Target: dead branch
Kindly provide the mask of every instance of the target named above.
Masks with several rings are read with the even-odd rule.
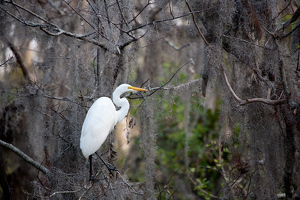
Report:
[[[234,99],[238,101],[240,105],[245,105],[251,103],[260,102],[258,103],[263,103],[269,105],[275,106],[278,105],[283,104],[287,101],[285,99],[271,100],[272,99],[258,98],[254,98],[243,100],[238,97],[232,88],[230,84],[226,75],[225,70],[223,64],[221,64],[221,70],[226,84],[231,93],[234,98]]]
[[[19,149],[14,146],[11,144],[7,143],[2,140],[0,140],[0,145],[7,148],[15,153],[24,160],[28,163],[30,164],[37,169],[46,175],[50,176],[49,175],[51,174],[50,170],[45,167],[36,161],[31,158]]]
[[[201,37],[207,46],[209,46],[209,44],[202,33],[198,25],[197,24],[194,13],[193,12],[187,0],[185,0],[186,4],[188,8],[191,13],[194,24],[195,25],[198,32]]]

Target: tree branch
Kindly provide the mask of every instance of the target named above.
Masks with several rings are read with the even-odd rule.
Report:
[[[177,51],[179,51],[184,48],[191,45],[189,44],[191,43],[188,43],[179,47],[178,47],[174,44],[168,40],[166,39],[163,40],[171,47]]]
[[[49,196],[50,198],[56,195],[57,194],[65,194],[72,193],[76,193],[84,189],[82,188],[79,189],[74,191],[57,191],[53,193]]]
[[[44,22],[45,23],[36,23],[24,20],[25,19],[20,19],[2,7],[0,5],[0,9],[2,10],[16,20],[25,25],[31,27],[38,27],[44,32],[49,35],[54,36],[64,35],[88,42],[98,46],[104,49],[104,50],[108,50],[108,49],[104,44],[97,41],[93,39],[88,39],[87,37],[95,33],[96,32],[94,32],[84,35],[73,33],[66,31],[60,28],[55,24],[52,23],[33,12],[17,4],[12,1],[5,1],[5,3],[11,4],[16,7],[21,9],[37,18],[38,19]],[[96,30],[101,36],[107,39],[104,35],[100,33]],[[111,53],[117,54],[117,51],[113,52]]]
[[[25,63],[24,63],[22,58],[16,47],[9,41],[6,39],[5,39],[9,47],[15,56],[16,58],[16,60],[19,65],[19,67],[20,67],[24,77],[28,82],[30,80],[28,70],[27,72],[27,67],[25,65]]]
[[[185,0],[186,4],[188,8],[191,13],[194,24],[195,25],[198,32],[201,37],[207,46],[209,45],[209,44],[205,38],[197,24],[194,13],[193,12],[188,2],[186,1],[188,0]]]
[[[5,65],[9,63],[14,57],[12,56],[10,56],[4,63],[0,64],[0,67],[4,66],[5,68]]]
[[[19,149],[14,146],[11,144],[7,143],[2,140],[0,140],[0,145],[7,148],[15,153],[28,163],[30,164],[37,169],[46,175],[50,175],[51,174],[50,170],[45,167],[36,161],[31,158]]]
[[[292,19],[287,20],[287,21],[282,23],[282,27],[283,29],[287,27],[292,23],[294,22],[299,18],[300,14],[300,7],[297,8],[297,9],[291,18]]]
[[[269,50],[271,50],[271,49],[265,46],[260,45],[252,42],[250,41],[245,40],[240,38],[235,37],[223,34],[221,34],[221,36],[227,38],[232,39],[245,43],[255,46]]]
[[[79,17],[83,19],[81,20],[83,20],[92,28],[96,31],[97,31],[99,35],[100,35],[104,38],[109,41],[109,39],[96,28],[88,21],[78,12],[65,0],[62,0],[79,16]]]
[[[127,23],[129,24],[137,18],[146,8],[147,7],[152,4],[150,0],[148,0],[147,4],[139,11],[135,17],[132,18],[134,19],[132,19]]]
[[[150,25],[154,25],[156,24],[165,22],[174,20],[188,16],[193,13],[200,13],[204,11],[194,11],[192,12],[191,12],[178,16],[170,18],[160,20],[156,20],[142,25],[140,25],[131,29],[132,30],[124,31],[127,32],[132,32],[139,29],[143,28]]]
[[[225,82],[233,97],[238,101],[240,105],[245,105],[251,103],[260,102],[258,103],[263,103],[269,105],[275,106],[278,105],[283,104],[287,101],[284,99],[275,100],[260,98],[254,98],[243,100],[238,97],[232,88],[230,84],[226,75],[225,70],[223,64],[221,64],[221,69]]]
[[[170,82],[181,69],[185,66],[191,62],[193,61],[191,60],[190,60],[184,64],[178,69],[177,70],[171,77],[168,81],[159,87],[158,88],[154,88],[150,89],[153,91],[151,93],[146,96],[150,96],[152,95],[159,90],[164,88],[164,86],[166,86],[169,82],[170,84]]]
[[[166,83],[158,87],[148,88],[149,94],[146,94],[147,97],[152,95],[159,90],[177,90],[181,89],[185,87],[189,88],[192,84],[197,84],[200,80],[199,78],[191,81],[189,82],[174,86],[170,87],[165,87],[175,76],[179,71],[179,70],[187,64],[189,63],[189,62],[185,64],[178,69]],[[141,95],[140,91],[139,94],[138,92],[139,96],[126,96],[126,98],[131,99],[144,99],[145,101],[145,96]],[[142,84],[143,86],[149,79]]]

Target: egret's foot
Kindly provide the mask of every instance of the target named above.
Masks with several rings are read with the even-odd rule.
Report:
[[[118,171],[118,170],[114,165],[108,164],[107,163],[107,167],[109,171]]]
[[[95,152],[96,154],[100,159],[109,171],[112,176],[114,177],[113,173],[110,171],[118,171],[119,173],[119,170],[113,165],[109,163],[106,163],[97,152]]]
[[[113,178],[114,177],[114,173],[113,175],[112,171],[119,171],[115,166],[108,163],[106,163],[106,166]]]

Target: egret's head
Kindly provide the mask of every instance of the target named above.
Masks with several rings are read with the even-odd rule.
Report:
[[[123,97],[123,95],[121,95],[127,92],[143,91],[147,91],[146,89],[134,87],[128,84],[122,84],[116,88],[113,94],[113,96],[120,97],[120,96]]]
[[[128,84],[121,84],[121,85],[117,87],[115,91],[120,91],[120,93],[130,92],[137,91],[147,91],[147,90],[142,88],[134,87]]]

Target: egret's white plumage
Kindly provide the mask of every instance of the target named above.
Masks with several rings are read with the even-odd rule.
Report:
[[[113,94],[113,103],[110,98],[106,97],[102,97],[95,101],[93,105],[89,109],[83,124],[82,129],[80,141],[80,148],[84,156],[87,158],[98,150],[101,146],[107,137],[109,133],[113,130],[115,125],[123,120],[127,114],[130,106],[128,100],[125,98],[119,98],[123,93],[131,91],[146,91],[145,89],[133,87],[127,84],[123,84],[116,88]],[[120,109],[116,110],[115,104]]]

